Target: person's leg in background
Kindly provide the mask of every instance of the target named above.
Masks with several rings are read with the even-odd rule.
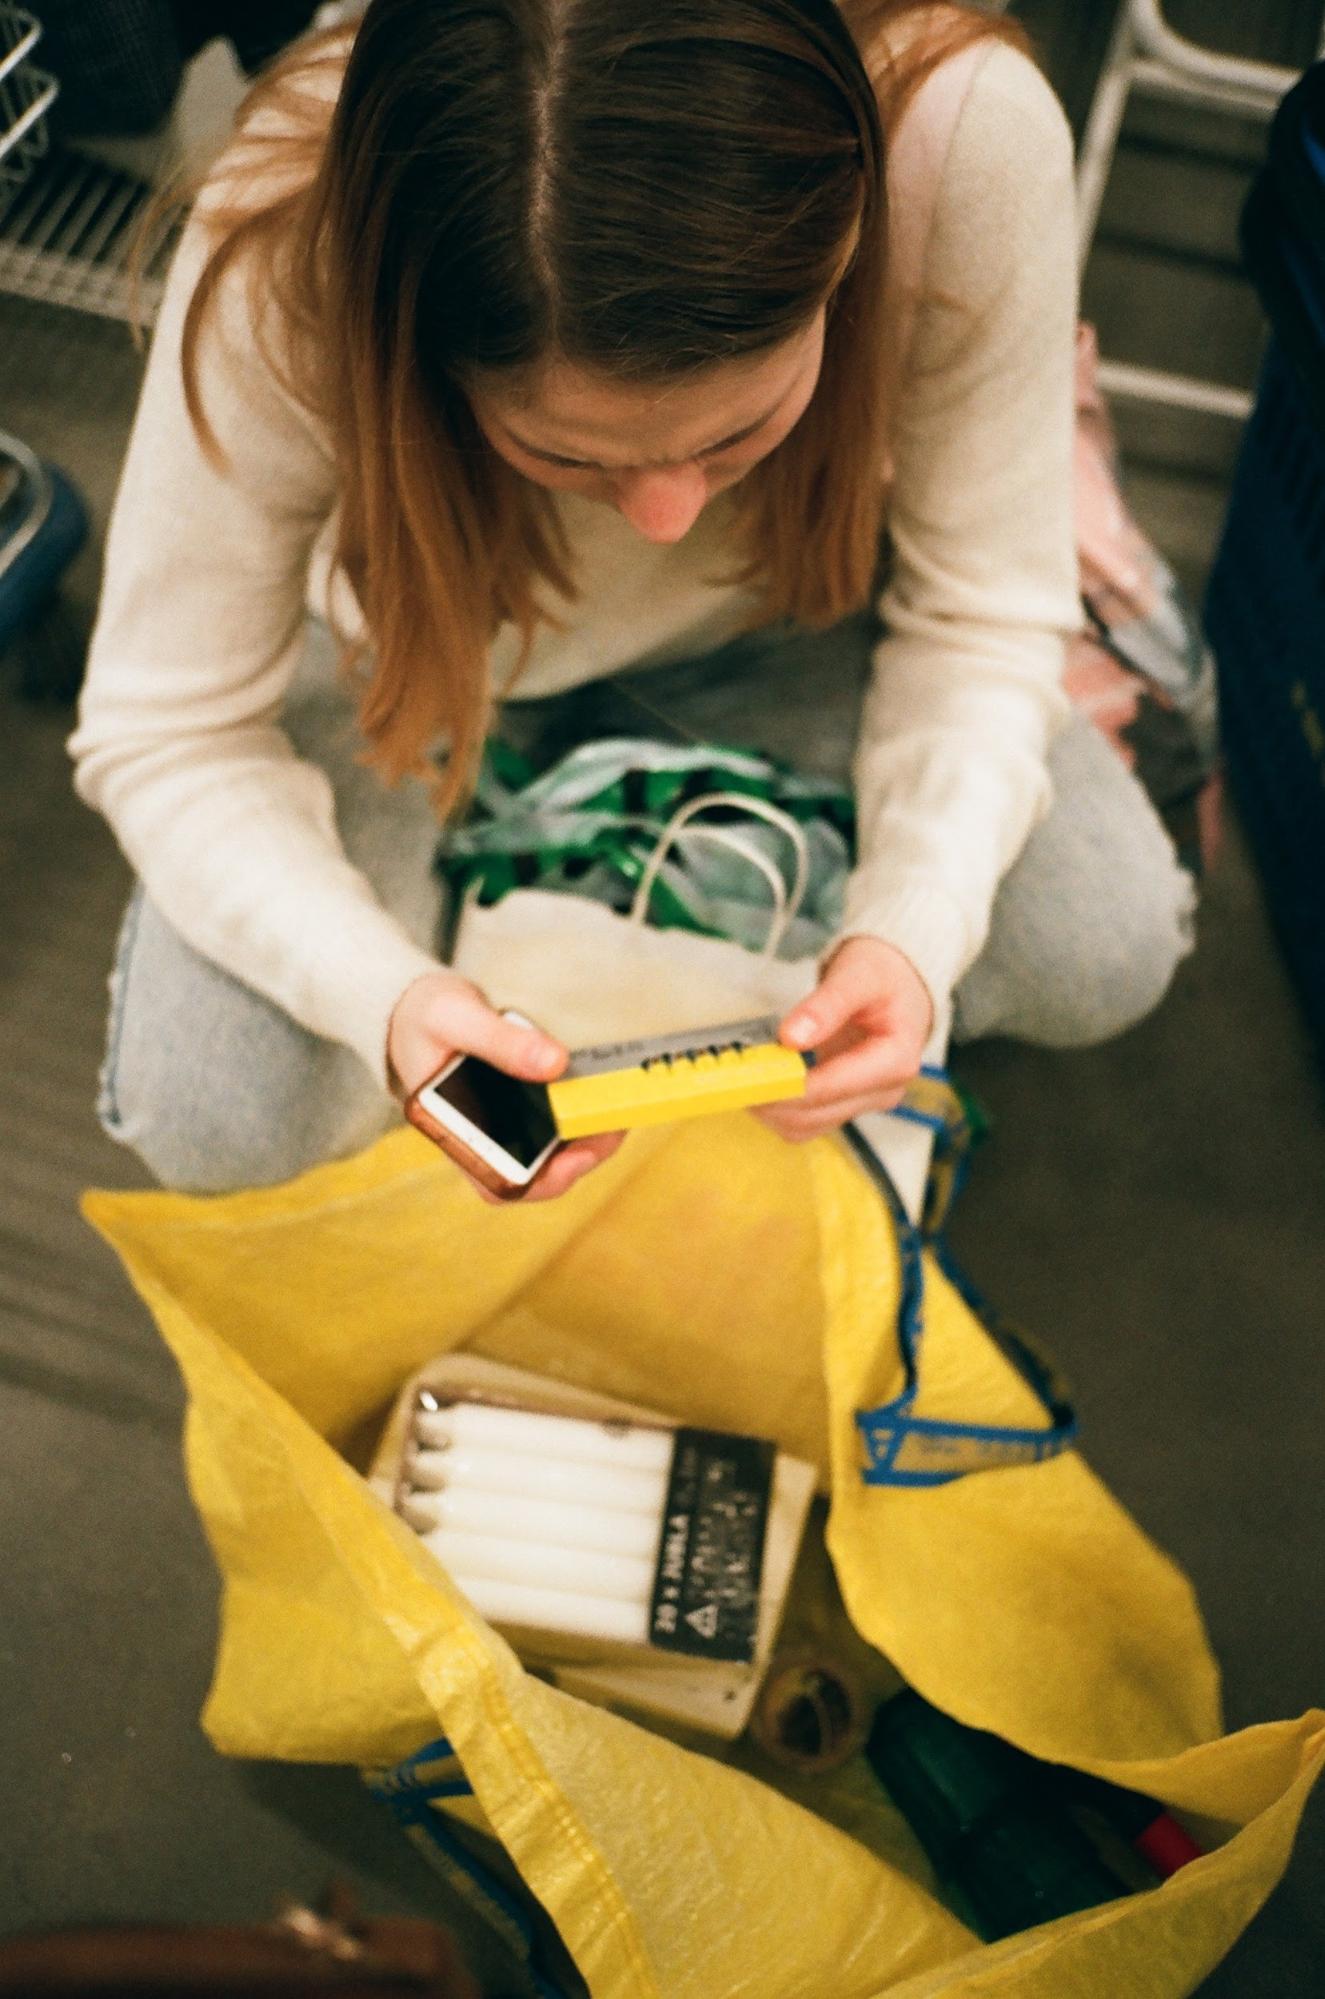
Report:
[[[107,1132],[136,1151],[161,1182],[180,1191],[213,1192],[283,1181],[315,1163],[355,1152],[398,1121],[399,1112],[352,1051],[305,1031],[288,1015],[191,949],[137,889],[125,918],[113,978],[110,1028],[99,1110]],[[337,680],[335,640],[324,626],[311,623],[305,655],[291,695],[287,725],[298,752],[327,771],[335,788],[339,831],[351,859],[367,876],[383,903],[419,943],[430,948],[440,928],[443,892],[432,868],[439,828],[422,784],[404,782],[390,790],[355,758],[361,746],[350,701]]]
[[[1054,804],[999,887],[985,947],[956,989],[953,1039],[1003,1035],[1052,1046],[1088,1045],[1112,1037],[1156,1007],[1192,942],[1196,889],[1140,783],[1090,722],[1074,711],[1050,749]],[[508,708],[525,744],[541,763],[594,736],[649,735],[762,750],[805,772],[848,782],[878,621],[862,613],[822,633],[780,629],[750,635],[699,659],[622,674],[557,700]]]

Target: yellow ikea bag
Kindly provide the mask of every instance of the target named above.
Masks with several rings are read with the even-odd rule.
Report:
[[[895,1322],[902,1274],[892,1217],[858,1164],[835,1139],[796,1149],[742,1114],[638,1135],[562,1201],[514,1209],[485,1208],[446,1161],[410,1129],[280,1188],[210,1198],[90,1193],[85,1212],[118,1251],[185,1374],[188,1476],[224,1579],[223,1632],[203,1724],[219,1750],[236,1755],[390,1767],[437,1740],[464,1777],[441,1807],[490,1831],[556,1925],[595,1999],[901,1999],[1016,1993],[1053,1999],[1188,1994],[1227,1949],[1282,1873],[1305,1796],[1325,1751],[1325,1714],[1221,1735],[1217,1677],[1190,1588],[1072,1451],[924,1487],[866,1484],[856,1412],[884,1405],[903,1381]],[[984,1946],[941,1904],[919,1850],[860,1756],[830,1779],[763,1775],[574,1698],[528,1673],[354,1468],[401,1383],[428,1358],[457,1347],[660,1409],[691,1424],[759,1433],[820,1466],[831,1500],[826,1545],[856,1641],[958,1720],[1164,1800],[1211,1850],[1158,1887]],[[933,1260],[927,1258],[921,1416],[1014,1427],[1044,1420],[1036,1399]]]

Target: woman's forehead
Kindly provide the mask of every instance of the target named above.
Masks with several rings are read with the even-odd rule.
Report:
[[[799,334],[775,347],[666,382],[623,382],[559,358],[514,378],[479,378],[474,389],[487,415],[512,426],[519,436],[539,449],[575,457],[595,457],[598,447],[619,449],[623,434],[654,446],[670,443],[675,456],[686,457],[709,448],[728,434],[764,421],[799,383],[807,367],[817,363],[822,339],[821,315]]]

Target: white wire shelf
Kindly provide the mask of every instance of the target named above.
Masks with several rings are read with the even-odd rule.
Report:
[[[51,142],[46,117],[58,94],[58,82],[31,61],[43,32],[35,15],[0,1],[0,294],[65,306],[110,319],[152,321],[158,308],[173,231],[165,221],[142,238],[143,222],[154,190],[149,182],[124,169]]]
[[[21,186],[0,189],[0,292],[40,302],[58,304],[112,319],[150,323],[158,309],[173,232],[169,224],[161,221],[139,245],[144,215],[155,190],[147,180],[69,148],[55,146]]]
[[[46,116],[59,91],[55,80],[28,60],[42,35],[38,21],[24,10],[0,4],[0,188],[20,184],[47,147]]]

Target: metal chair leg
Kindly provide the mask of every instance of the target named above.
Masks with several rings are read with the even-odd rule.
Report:
[[[1210,51],[1174,31],[1163,14],[1162,0],[1123,0],[1078,153],[1078,245],[1083,269],[1091,247],[1129,99],[1134,91],[1243,116],[1269,118],[1298,75],[1292,69]],[[1098,379],[1106,395],[1244,420],[1253,405],[1250,393],[1228,385],[1102,360]],[[1325,54],[1325,25],[1318,45]]]

